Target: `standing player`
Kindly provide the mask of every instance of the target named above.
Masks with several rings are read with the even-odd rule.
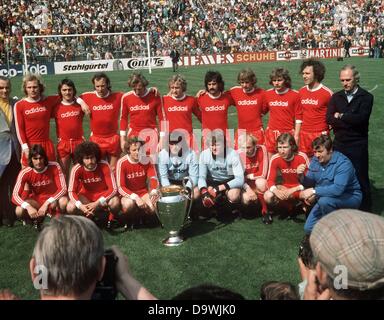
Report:
[[[269,171],[267,179],[267,185],[269,189],[265,192],[264,197],[269,207],[278,206],[284,208],[286,212],[289,216],[293,214],[293,209],[300,199],[300,191],[305,189],[300,183],[297,168],[303,164],[308,168],[309,164],[309,160],[306,154],[299,152],[294,137],[288,133],[282,133],[277,140],[277,148],[278,154],[272,156],[269,166]],[[265,217],[272,224],[273,219],[270,211]],[[280,175],[282,182],[278,182],[277,178]]]
[[[75,102],[76,89],[72,80],[67,79],[63,79],[58,86],[58,93],[62,100],[56,107],[54,111],[54,115],[56,123],[56,133],[58,142],[57,147],[57,154],[59,162],[63,169],[67,181],[69,177],[69,170],[71,159],[74,160],[74,151],[77,146],[85,140],[83,136],[83,126],[82,126],[84,114],[79,104]]]
[[[165,134],[162,130],[160,133],[160,144],[158,137],[157,123],[156,119],[157,117],[160,126],[165,119],[165,115],[162,106],[162,99],[152,90],[147,89],[148,83],[147,79],[141,74],[135,71],[128,80],[128,86],[132,88],[133,90],[123,95],[121,103],[120,134],[120,145],[123,149],[127,139],[127,138],[135,136],[148,143],[149,152],[151,155],[155,154],[159,144],[161,146],[162,140]],[[129,119],[129,126],[128,123],[128,117]]]
[[[205,86],[206,94],[200,94],[198,98],[198,104],[202,114],[202,136],[205,137],[209,136],[212,131],[220,129],[225,136],[227,134],[228,124],[228,108],[234,104],[232,97],[228,92],[224,92],[224,82],[222,76],[219,72],[212,71],[208,71],[205,76]],[[205,143],[203,140],[203,148],[206,148]],[[230,141],[228,135],[226,141]]]
[[[72,169],[69,181],[68,193],[71,201],[68,203],[67,210],[69,214],[79,213],[87,217],[92,218],[96,216],[102,221],[106,221],[107,217],[109,222],[113,219],[112,215],[117,214],[120,208],[120,202],[118,196],[116,196],[117,188],[114,176],[109,164],[101,159],[101,152],[99,146],[93,142],[83,142],[76,147],[75,152],[75,158],[76,164]]]
[[[297,143],[299,140],[299,134],[302,121],[302,109],[300,103],[298,92],[291,89],[291,79],[288,70],[281,68],[275,68],[270,75],[270,84],[274,87],[266,91],[265,96],[265,110],[269,112],[269,122],[265,134],[267,150],[270,158],[276,151],[276,140],[278,136],[283,133],[289,133],[293,135]]]
[[[92,81],[95,91],[91,92],[87,92],[80,95],[79,104],[83,100],[90,108],[90,126],[91,132],[90,141],[94,142],[99,145],[101,152],[101,158],[109,158],[109,162],[112,170],[114,171],[118,158],[121,152],[119,141],[118,128],[118,120],[120,113],[120,109],[122,92],[111,92],[111,82],[107,75],[103,73],[98,73],[93,76]]]
[[[238,75],[238,82],[241,86],[236,86],[230,89],[229,91],[237,109],[238,121],[238,129],[242,129],[245,130],[244,134],[252,134],[257,140],[258,144],[264,144],[264,132],[262,120],[262,115],[265,113],[263,109],[265,107],[264,102],[264,96],[265,92],[263,89],[256,87],[257,79],[255,73],[250,69],[248,68],[241,71]],[[236,142],[238,141],[239,132],[237,132],[237,138],[235,138]]]
[[[168,82],[169,90],[169,94],[163,97],[165,114],[168,128],[167,132],[171,133],[176,130],[180,132],[182,131],[185,133],[183,137],[185,137],[190,147],[195,147],[195,140],[193,137],[192,112],[201,123],[201,112],[197,104],[196,98],[192,96],[186,95],[187,83],[184,77],[177,74],[172,77]]]
[[[123,213],[126,215],[126,227],[129,220],[133,222],[142,218],[145,220],[149,220],[152,222],[157,221],[155,207],[155,203],[158,197],[158,193],[156,189],[157,185],[157,177],[155,167],[146,157],[142,151],[143,142],[136,137],[130,137],[126,144],[127,155],[118,160],[116,173],[117,177],[118,191],[121,197],[121,205]],[[149,180],[151,190],[148,191],[147,180]]]
[[[49,137],[50,131],[50,118],[53,117],[54,107],[60,100],[59,96],[51,96],[45,97],[43,96],[44,86],[41,80],[37,75],[29,74],[24,77],[23,82],[23,89],[26,96],[15,104],[15,110],[16,130],[18,138],[22,148],[22,156],[21,162],[24,168],[28,166],[28,158],[30,146],[34,144],[40,144],[46,153],[49,161],[55,161],[56,159],[54,146]]]
[[[12,201],[16,206],[16,216],[24,221],[27,220],[32,220],[37,230],[47,214],[60,213],[65,213],[65,209],[69,200],[65,195],[67,191],[66,187],[65,178],[58,163],[54,162],[49,162],[46,154],[42,146],[36,144],[31,146],[28,157],[29,166],[21,170],[18,176],[13,193]],[[25,189],[27,184],[28,194]]]
[[[328,103],[332,95],[332,91],[320,82],[324,79],[325,71],[325,67],[323,63],[314,59],[310,59],[305,61],[301,64],[300,69],[304,82],[305,86],[300,89],[299,93],[303,114],[303,121],[300,132],[299,150],[307,154],[310,159],[313,155],[312,141],[321,135],[329,135],[329,127],[326,121],[326,116]]]
[[[245,183],[243,187],[242,199],[243,203],[247,206],[258,201],[260,202],[261,207],[261,211],[263,218],[263,222],[267,224],[270,222],[265,218],[267,214],[267,206],[264,197],[267,183],[266,179],[268,171],[268,154],[265,146],[257,143],[257,140],[254,136],[247,133],[246,138],[245,168]]]

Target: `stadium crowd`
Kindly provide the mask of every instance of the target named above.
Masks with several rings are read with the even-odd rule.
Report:
[[[181,55],[291,49],[333,47],[341,47],[348,36],[353,46],[370,46],[372,50],[372,57],[382,57],[384,28],[384,6],[380,0],[363,1],[341,0],[322,1],[270,0],[251,1],[247,0],[226,0],[210,1],[188,0],[179,1],[167,0],[133,1],[133,5],[128,6],[126,1],[106,1],[95,6],[91,0],[39,1],[20,0],[0,1],[0,65],[6,62],[6,45],[10,52],[10,63],[20,63],[22,59],[22,35],[32,35],[69,34],[150,31],[151,55],[167,56],[173,47],[178,47]],[[135,38],[116,37],[109,40],[95,37],[86,37],[75,40],[71,38],[63,38],[56,41],[39,39],[32,46],[30,61],[39,61],[38,58],[48,61],[56,61],[129,57],[133,55],[144,55],[145,42],[140,36]]]

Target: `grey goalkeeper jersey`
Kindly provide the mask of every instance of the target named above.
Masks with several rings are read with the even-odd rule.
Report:
[[[167,150],[163,149],[159,154],[158,167],[160,182],[162,186],[166,186],[170,185],[170,180],[182,181],[184,177],[189,177],[192,181],[193,185],[196,186],[198,179],[198,159],[196,154],[191,150],[187,150],[182,157],[172,155],[171,156]],[[186,185],[191,188],[189,181]]]
[[[198,188],[207,187],[207,180],[212,180],[216,182],[227,182],[230,188],[242,188],[244,181],[244,171],[242,163],[238,154],[235,150],[231,148],[226,148],[226,157],[217,157],[214,160],[211,150],[207,149],[202,152],[200,156],[199,167],[199,173]]]

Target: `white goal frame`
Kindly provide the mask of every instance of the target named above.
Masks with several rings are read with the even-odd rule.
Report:
[[[25,36],[23,36],[23,43],[24,65],[24,72],[26,73],[28,69],[28,65],[26,47],[26,40],[28,39],[41,38],[66,38],[73,37],[96,36],[103,36],[126,35],[145,35],[147,51],[147,58],[151,61],[150,43],[149,32],[147,31],[145,32],[129,32],[107,33],[102,33],[80,34],[74,34],[62,35],[64,34],[56,35],[53,34],[51,35]],[[148,63],[148,67],[149,73],[151,75],[152,71],[151,63]]]

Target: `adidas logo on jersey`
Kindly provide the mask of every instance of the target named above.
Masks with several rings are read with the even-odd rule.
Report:
[[[275,100],[277,101],[273,101],[268,104],[271,106],[276,106],[287,107],[288,105],[288,101],[279,101]]]
[[[100,182],[103,180],[99,177],[95,177],[97,178],[91,178],[85,179],[84,178],[83,183],[95,183]]]
[[[285,169],[281,169],[281,173],[297,173],[297,169],[292,168],[289,168]]]
[[[42,112],[47,111],[46,107],[42,106],[43,107],[36,107],[25,111],[26,116],[27,115],[39,112]]]
[[[319,101],[317,100],[312,99],[309,98],[301,100],[302,105],[303,104],[310,105],[318,105],[319,103]]]
[[[126,176],[127,179],[131,179],[139,177],[141,177],[145,176],[145,172],[143,171],[139,171],[141,172],[136,172],[128,173]]]
[[[40,187],[49,185],[51,182],[51,180],[42,180],[44,181],[40,181],[33,183],[32,184],[33,187]]]
[[[259,163],[258,161],[254,163],[250,163],[246,164],[246,168],[247,170],[255,168],[258,168],[259,167]]]
[[[131,107],[130,106],[129,110],[132,111],[149,110],[149,105],[136,105]]]
[[[216,106],[213,106],[205,108],[205,111],[209,112],[212,111],[221,111],[225,110],[225,109],[224,105],[220,105]]]
[[[75,117],[79,115],[80,113],[80,111],[68,111],[68,112],[61,114],[61,118]]]
[[[238,105],[241,106],[246,106],[257,105],[258,102],[257,99],[255,100],[242,100],[238,101]]]
[[[93,106],[92,110],[96,111],[100,111],[111,110],[113,109],[113,105],[111,104],[109,105],[105,105]]]
[[[187,106],[174,106],[172,107],[168,107],[168,109],[166,109],[170,112],[177,111],[188,111],[188,110]]]

